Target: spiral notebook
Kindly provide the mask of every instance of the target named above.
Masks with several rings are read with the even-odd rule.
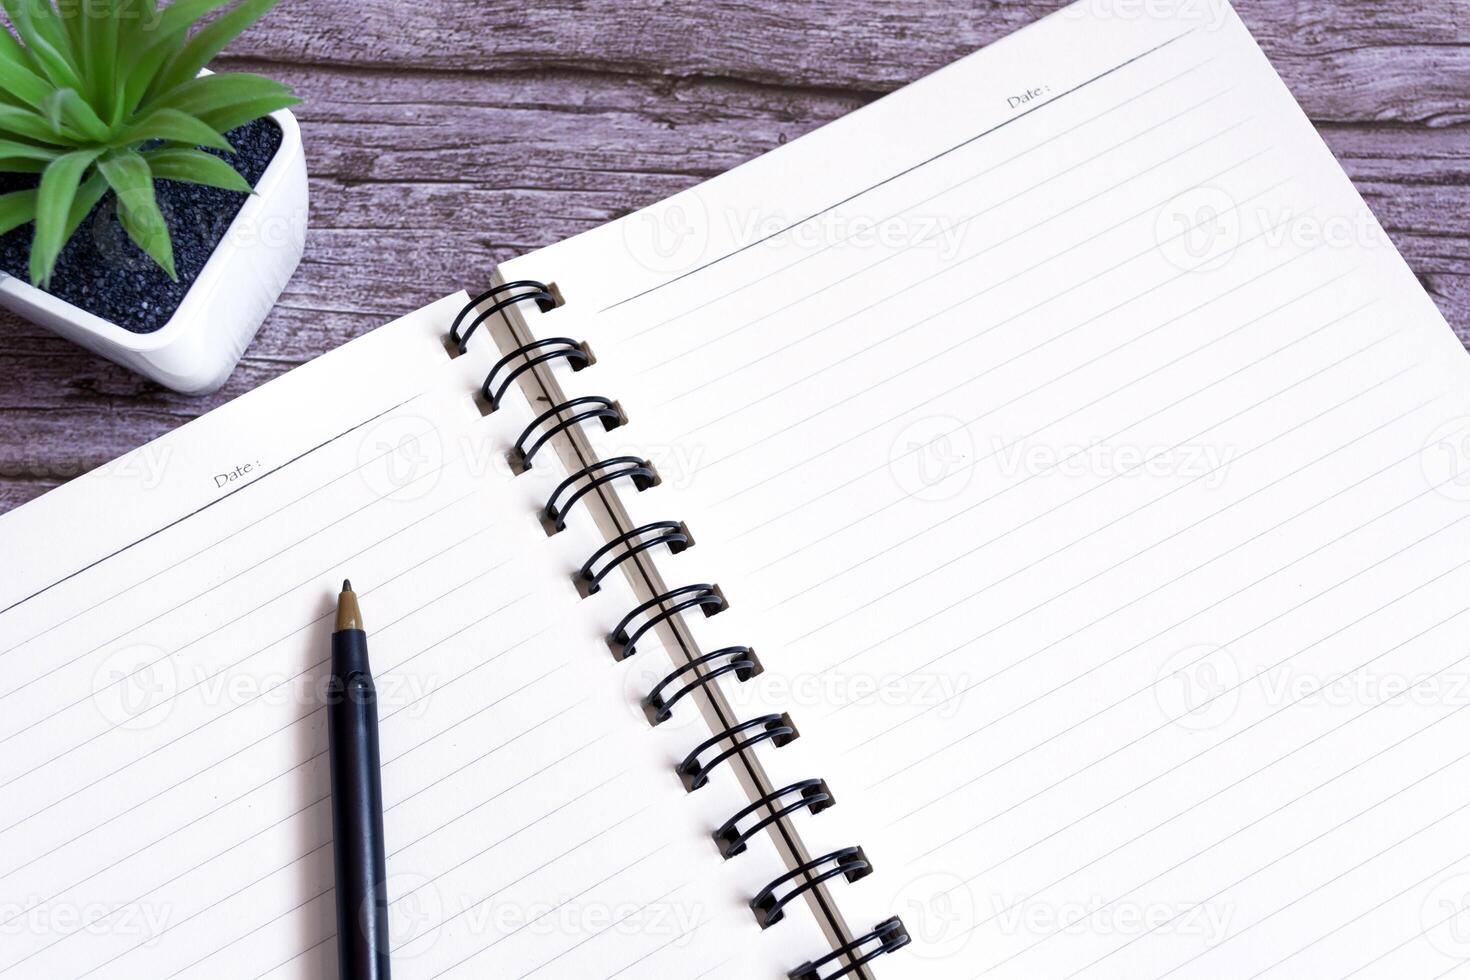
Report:
[[[0,977],[325,978],[335,974],[328,779],[320,695],[336,584],[350,571],[369,619],[382,705],[392,954],[397,977],[892,978],[1443,976],[1470,958],[1470,623],[1470,368],[1461,347],[1228,5],[1074,6],[796,142],[650,209],[503,265],[481,293],[450,296],[311,363],[0,519]]]

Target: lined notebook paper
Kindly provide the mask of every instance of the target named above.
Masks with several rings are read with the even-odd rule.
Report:
[[[0,520],[0,977],[326,978],[336,970],[322,698],[335,586],[349,573],[361,591],[381,694],[394,970],[397,977],[1138,978],[1447,976],[1470,959],[1470,368],[1463,350],[1228,5],[1076,5],[815,133],[653,208],[506,264],[511,306],[453,358],[444,337],[470,297],[460,293],[353,343]],[[641,701],[669,671],[703,653],[749,646],[764,673],[704,675],[670,722],[653,727]],[[633,553],[593,596],[573,588],[579,565],[608,541]],[[748,804],[771,826],[723,861],[710,834]],[[527,423],[561,427],[534,469],[513,475],[506,455]],[[620,663],[614,623],[646,601],[641,614],[669,621]],[[502,354],[523,382],[493,414],[473,393]],[[588,491],[557,535],[536,518],[562,481]],[[650,461],[657,485],[588,481],[618,456]],[[674,772],[698,745],[727,760],[694,792]],[[774,715],[793,739],[737,744],[727,725]],[[774,791],[811,778],[836,802],[817,813]],[[759,928],[751,899],[796,889],[783,921]],[[895,915],[912,942],[878,956],[869,929]],[[672,521],[690,546],[672,554],[631,528]],[[873,960],[792,971],[853,939]],[[612,396],[579,422],[551,399]],[[851,845],[864,850],[844,877],[819,857]]]
[[[549,541],[534,516],[544,480],[511,481],[504,454],[530,412],[525,402],[483,419],[471,395],[493,356],[447,358],[442,341],[463,294],[394,323],[0,520],[0,549],[9,559],[0,588],[0,928],[0,977],[328,977],[336,974],[329,787],[322,697],[336,587],[348,572],[358,585],[371,636],[380,701],[394,974],[401,977],[668,977],[776,975],[800,953],[762,942],[743,900],[783,869],[769,851],[727,867],[704,832],[746,802],[732,783],[686,796],[667,761],[691,742],[688,725],[652,731],[598,636],[594,617],[635,600],[612,579],[596,603],[581,603],[568,575],[598,543],[574,529]],[[793,916],[790,941],[814,950],[824,943],[810,917]]]
[[[861,842],[877,870],[838,895],[856,927],[901,914],[915,946],[876,966],[881,976],[1000,977],[1436,976],[1464,962],[1470,854],[1470,714],[1465,708],[1470,573],[1466,443],[1470,374],[1460,346],[1230,8],[1201,3],[1149,18],[1078,5],[783,149],[639,214],[508,264],[504,277],[556,279],[568,304],[528,326],[589,339],[600,360],[575,385],[618,395],[631,423],[595,445],[654,459],[670,490],[624,496],[635,520],[665,518],[675,506],[700,546],[668,561],[685,580],[718,582],[731,610],[701,626],[706,645],[751,642],[768,672],[728,694],[743,706],[789,705],[803,738],[766,758],[777,774],[826,777],[840,804],[798,825],[813,850]]]

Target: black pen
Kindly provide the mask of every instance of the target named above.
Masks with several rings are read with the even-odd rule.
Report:
[[[366,634],[357,599],[349,581],[343,583],[332,641],[331,675],[327,708],[331,778],[334,858],[340,980],[390,980],[384,837],[376,691],[369,665]]]

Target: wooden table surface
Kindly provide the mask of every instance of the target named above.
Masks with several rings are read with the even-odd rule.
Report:
[[[311,175],[310,228],[305,260],[238,369],[221,392],[204,399],[172,394],[9,315],[0,314],[0,511],[7,510],[367,330],[458,288],[482,285],[497,262],[587,229],[712,176],[909,82],[1056,9],[1056,0],[809,0],[619,0],[615,2],[460,0],[287,0],[221,58],[224,68],[262,72],[291,83],[306,102],[299,110]],[[1239,0],[1236,7],[1463,341],[1470,337],[1470,2],[1461,0]],[[1152,0],[1089,0],[1110,11],[1141,10]]]

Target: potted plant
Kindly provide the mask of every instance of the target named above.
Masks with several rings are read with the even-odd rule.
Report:
[[[190,394],[216,390],[227,378],[295,269],[304,246],[307,184],[299,130],[287,107],[298,102],[288,87],[259,75],[207,72],[206,64],[277,0],[178,0],[162,9],[150,0],[1,0],[10,25],[0,24],[0,304],[164,385]]]

